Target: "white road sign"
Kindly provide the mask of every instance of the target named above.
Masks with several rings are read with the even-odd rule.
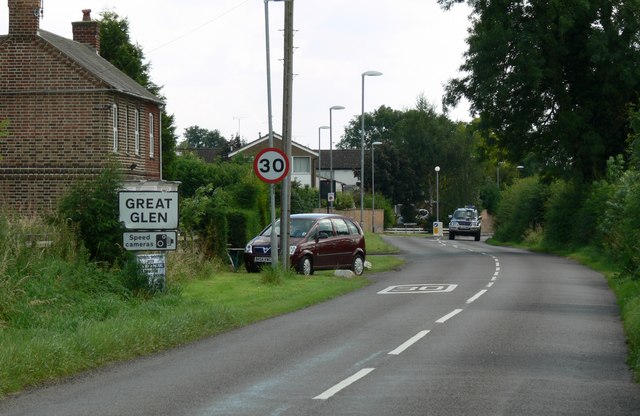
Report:
[[[163,231],[159,232],[155,231],[138,231],[136,232],[127,232],[123,233],[123,247],[129,251],[143,251],[147,250],[151,251],[158,250],[176,250],[177,246],[177,231]]]
[[[254,160],[254,171],[261,180],[268,183],[277,183],[283,180],[289,172],[290,166],[289,159],[283,151],[277,148],[266,148],[259,153]]]
[[[178,228],[178,192],[150,191],[119,191],[119,221],[124,223],[126,229],[138,229],[169,230]]]

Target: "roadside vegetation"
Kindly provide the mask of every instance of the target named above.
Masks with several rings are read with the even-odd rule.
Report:
[[[148,287],[145,279],[125,256],[112,264],[92,260],[93,255],[78,238],[78,231],[73,225],[36,218],[23,218],[0,213],[0,398],[29,386],[38,385],[111,363],[149,354],[246,325],[263,319],[309,306],[357,289],[369,284],[366,276],[352,279],[334,277],[331,272],[320,272],[309,278],[278,270],[257,274],[234,272],[229,263],[208,255],[194,243],[182,242],[177,252],[168,252],[167,291],[155,292]],[[397,268],[399,260],[391,256],[375,256],[373,271]],[[370,252],[391,252],[377,236],[369,235]]]

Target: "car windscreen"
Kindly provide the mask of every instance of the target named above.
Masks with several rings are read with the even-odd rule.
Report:
[[[471,210],[459,210],[455,211],[452,218],[454,219],[461,220],[466,220],[475,219],[476,217],[475,212]]]
[[[296,219],[291,219],[290,230],[290,237],[299,238],[304,237],[307,235],[314,223],[314,219]]]
[[[290,221],[289,232],[290,237],[298,238],[306,236],[314,223],[314,219],[294,218]],[[276,220],[275,230],[277,235],[280,235],[280,220]],[[270,235],[272,231],[271,230],[271,226],[268,226],[260,235]]]

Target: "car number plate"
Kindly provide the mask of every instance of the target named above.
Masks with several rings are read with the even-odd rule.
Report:
[[[260,263],[269,263],[271,262],[271,258],[269,257],[255,257],[254,260],[255,262]]]

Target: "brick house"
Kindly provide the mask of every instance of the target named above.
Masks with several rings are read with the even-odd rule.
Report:
[[[74,182],[94,176],[111,160],[118,162],[129,181],[161,180],[161,100],[98,55],[100,43],[98,22],[91,20],[90,10],[84,10],[82,21],[72,23],[73,41],[39,29],[40,0],[8,0],[9,14],[9,34],[0,36],[0,120],[9,120],[8,135],[0,139],[0,208],[7,208],[25,213],[53,211],[60,197]]]

